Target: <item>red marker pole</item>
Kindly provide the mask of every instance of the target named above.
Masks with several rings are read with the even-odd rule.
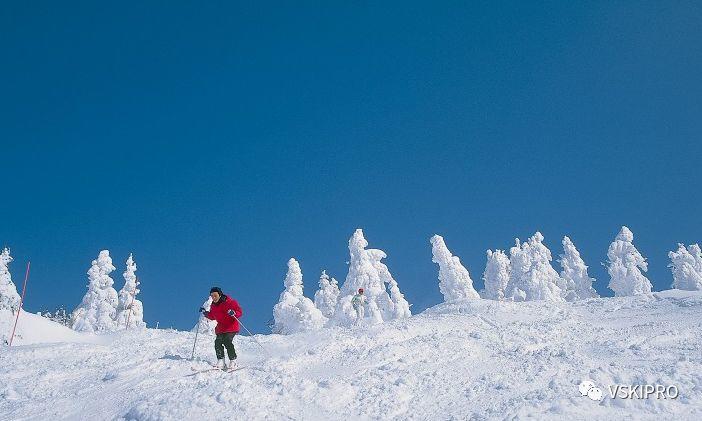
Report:
[[[17,312],[15,324],[14,324],[9,344],[9,346],[12,346],[13,338],[14,338],[15,330],[17,325],[20,312],[21,312],[24,299],[26,290],[26,287],[29,275],[30,269],[30,261],[28,261],[22,292],[22,294],[19,308]]]

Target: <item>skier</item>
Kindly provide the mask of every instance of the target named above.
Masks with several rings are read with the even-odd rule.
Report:
[[[217,358],[217,362],[216,367],[223,369],[233,369],[235,366],[235,360],[237,357],[232,341],[235,335],[239,332],[240,328],[238,320],[242,315],[242,310],[237,301],[226,295],[222,291],[220,287],[212,287],[210,291],[210,295],[212,299],[212,304],[207,312],[203,306],[199,309],[207,319],[218,321],[215,330],[216,335],[215,344],[215,350]],[[229,360],[229,365],[225,365],[225,347],[227,352]]]
[[[354,295],[351,301],[353,307],[356,313],[356,319],[355,324],[358,324],[363,319],[366,301],[363,288],[359,288],[357,294]]]

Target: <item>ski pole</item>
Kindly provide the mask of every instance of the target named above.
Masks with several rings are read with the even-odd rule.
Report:
[[[202,316],[200,316],[196,327],[196,331],[195,340],[193,346],[191,358],[191,361],[194,360],[195,351],[196,347],[197,340],[200,328],[200,325],[202,320]]]
[[[234,315],[233,316],[238,322],[246,331],[249,335],[269,356],[271,356],[271,355],[260,343],[244,324]]]
[[[14,338],[15,330],[17,325],[20,312],[21,312],[24,299],[25,295],[26,287],[29,275],[30,267],[30,261],[28,261],[25,278],[24,280],[22,294],[19,307],[17,312],[16,319],[12,332],[9,344],[9,346],[12,346],[13,338]]]

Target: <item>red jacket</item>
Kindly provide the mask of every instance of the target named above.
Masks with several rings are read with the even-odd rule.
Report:
[[[235,318],[227,314],[229,310],[233,310],[236,317],[239,318],[242,316],[242,310],[237,301],[225,295],[217,302],[212,304],[209,312],[205,313],[205,315],[208,319],[217,321],[217,325],[215,329],[216,334],[232,332],[239,332],[240,328],[239,323]]]

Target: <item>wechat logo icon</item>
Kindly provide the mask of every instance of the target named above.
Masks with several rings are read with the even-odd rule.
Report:
[[[603,393],[601,389],[597,387],[592,381],[588,380],[584,380],[579,384],[578,389],[582,396],[586,396],[595,401],[599,401],[603,398]]]

